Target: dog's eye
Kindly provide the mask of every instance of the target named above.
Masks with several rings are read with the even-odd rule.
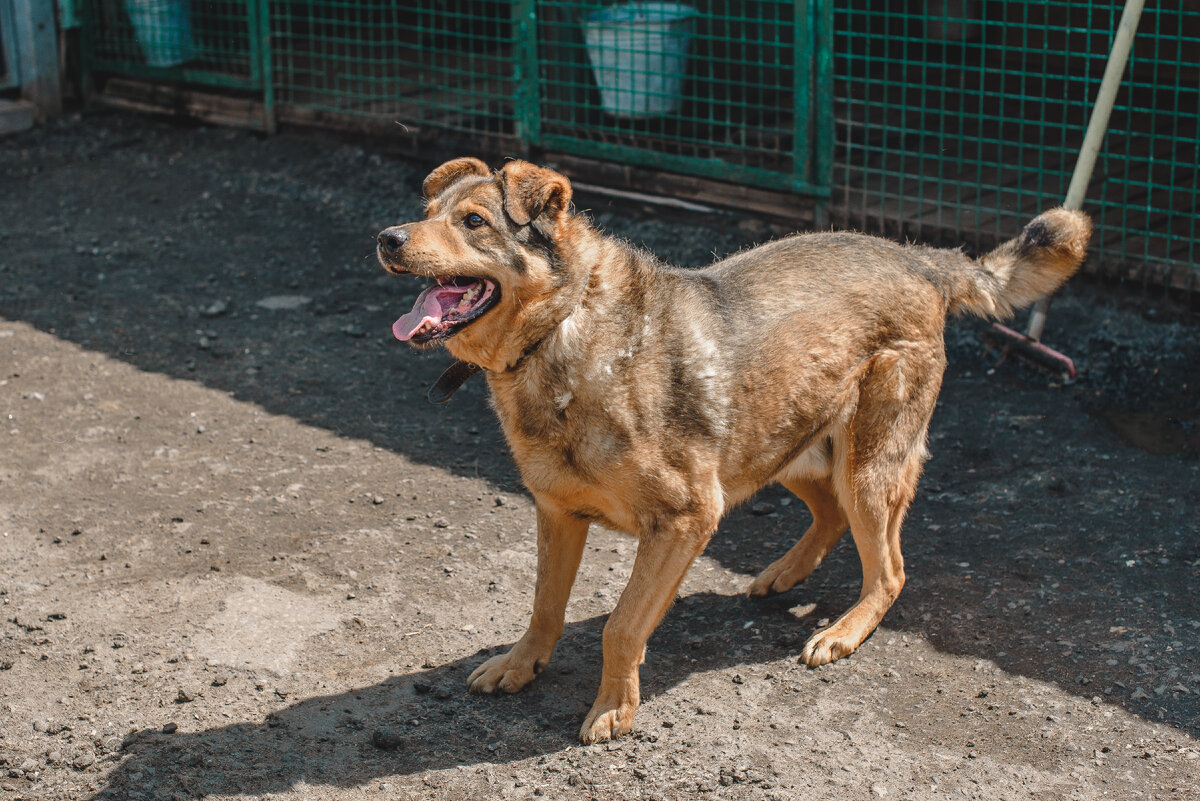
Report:
[[[476,229],[484,225],[485,221],[482,216],[476,213],[471,213],[464,218],[463,223],[465,226],[471,229]]]

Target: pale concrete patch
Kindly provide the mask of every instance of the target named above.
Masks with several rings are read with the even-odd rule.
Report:
[[[196,637],[197,651],[211,663],[241,668],[264,669],[281,674],[288,673],[308,638],[336,628],[341,616],[319,600],[312,597],[292,592],[257,579],[244,577],[239,580],[240,589],[221,601],[221,610],[204,623],[205,631]]]

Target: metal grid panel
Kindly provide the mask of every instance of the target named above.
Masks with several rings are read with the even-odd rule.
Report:
[[[1016,232],[1033,214],[1063,201],[1123,4],[1118,2],[1013,2],[1009,0],[945,0],[923,4],[851,0],[835,6],[834,85],[837,142],[832,212],[835,222],[900,235],[962,239],[982,248]],[[1195,286],[1197,193],[1200,12],[1177,0],[1146,9],[1085,205],[1098,222],[1092,253],[1119,271],[1122,262],[1136,262],[1139,274],[1190,288]]]
[[[539,140],[544,146],[685,172],[779,188],[813,190],[811,105],[813,36],[808,3],[785,0],[693,0],[690,4],[651,2],[609,4],[584,1],[537,3],[540,97]]]
[[[258,24],[259,0],[94,0],[84,8],[85,67],[90,70],[185,82],[234,87],[259,88],[260,69]]]
[[[514,131],[515,58],[516,53],[512,3],[457,0],[411,6],[388,0],[361,3],[356,0],[270,1],[274,102],[279,106],[325,114],[373,119],[387,124],[444,129],[482,135],[511,135]]]

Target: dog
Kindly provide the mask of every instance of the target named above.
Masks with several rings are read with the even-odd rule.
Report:
[[[849,528],[862,562],[861,596],[844,614],[809,638],[799,659],[813,668],[851,654],[874,630],[905,584],[899,532],[927,456],[927,432],[946,364],[943,334],[948,313],[1003,317],[1061,286],[1083,262],[1092,227],[1087,214],[1059,208],[1038,215],[1016,238],[975,260],[956,250],[903,245],[869,235],[829,232],[790,236],[741,252],[701,269],[680,269],[599,230],[571,208],[572,187],[565,175],[522,161],[510,161],[496,172],[474,157],[441,164],[425,179],[426,217],[379,232],[376,255],[386,271],[435,279],[393,327],[394,337],[420,348],[443,346],[458,360],[430,394],[443,400],[477,368],[485,373],[499,421],[536,508],[538,564],[533,610],[528,630],[508,652],[485,661],[467,679],[474,693],[517,692],[547,665],[563,629],[564,612],[591,522],[639,538],[632,574],[603,630],[602,681],[579,735],[588,744],[629,733],[639,701],[639,672],[648,639],[674,598],[685,573],[713,535],[723,514],[770,482],[779,482],[808,505],[813,523],[792,548],[748,586],[752,597],[784,592],[808,576]]]

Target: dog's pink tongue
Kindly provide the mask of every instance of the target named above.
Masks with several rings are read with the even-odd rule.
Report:
[[[445,313],[456,306],[459,298],[467,289],[459,287],[435,285],[424,290],[418,297],[412,310],[401,317],[393,324],[393,333],[396,339],[407,342],[427,321],[434,326],[441,322]]]

